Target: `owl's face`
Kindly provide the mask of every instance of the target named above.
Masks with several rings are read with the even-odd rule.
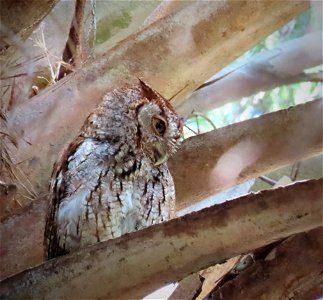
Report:
[[[144,152],[145,156],[149,158],[155,166],[162,165],[171,155],[175,153],[181,141],[183,123],[181,118],[176,113],[168,101],[160,97],[157,99],[148,101],[139,108],[138,116],[140,140],[141,142],[141,147]]]

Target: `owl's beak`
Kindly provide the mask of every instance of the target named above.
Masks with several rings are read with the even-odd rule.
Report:
[[[158,166],[167,161],[169,156],[167,155],[169,154],[163,153],[157,149],[155,149],[154,152],[154,159],[155,161],[154,166]]]

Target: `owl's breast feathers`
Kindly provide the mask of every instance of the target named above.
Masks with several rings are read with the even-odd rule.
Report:
[[[85,138],[80,135],[63,153],[54,168],[50,189],[50,199],[45,232],[45,257],[49,259],[75,250],[86,245],[117,237],[125,233],[144,228],[152,224],[158,223],[173,217],[175,196],[174,185],[166,165],[155,167],[131,146],[120,140],[116,143],[90,138]]]

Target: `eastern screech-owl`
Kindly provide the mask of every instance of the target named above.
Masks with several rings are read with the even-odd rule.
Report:
[[[166,163],[167,158],[175,152],[180,142],[182,130],[182,121],[168,101],[141,81],[137,86],[127,86],[116,89],[104,97],[102,102],[86,120],[78,136],[63,152],[54,166],[50,189],[50,200],[47,217],[44,242],[45,246],[45,258],[50,259],[60,255],[74,251],[82,247],[119,236],[126,233],[141,229],[153,224],[168,220],[174,216],[175,202],[175,195],[174,184]]]

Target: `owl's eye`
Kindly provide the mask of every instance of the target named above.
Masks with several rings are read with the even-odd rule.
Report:
[[[152,120],[152,125],[154,130],[159,136],[163,136],[166,130],[167,126],[166,121],[160,117],[154,117]]]

